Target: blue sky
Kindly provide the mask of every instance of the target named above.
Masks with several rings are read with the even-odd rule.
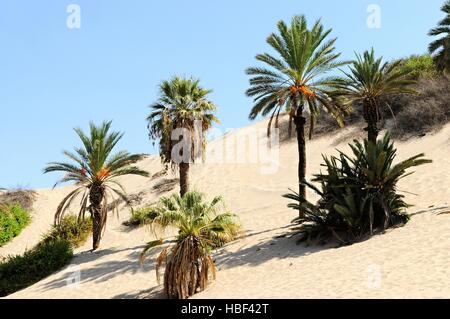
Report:
[[[63,159],[61,151],[79,145],[72,128],[76,126],[86,127],[89,121],[113,120],[115,129],[126,132],[119,148],[140,153],[155,153],[148,139],[145,118],[148,113],[148,107],[157,97],[159,82],[176,74],[200,77],[203,86],[215,90],[211,97],[219,106],[220,129],[241,127],[249,123],[247,116],[252,104],[244,93],[248,86],[248,79],[244,72],[246,67],[255,65],[254,55],[270,50],[264,40],[275,28],[276,22],[282,19],[287,20],[295,14],[305,14],[310,22],[321,17],[325,26],[333,29],[333,36],[338,37],[337,48],[345,59],[352,58],[354,52],[374,47],[377,53],[389,59],[425,52],[430,39],[426,34],[442,16],[439,9],[444,0],[348,0],[342,1],[320,0],[311,1],[295,0],[227,0],[217,1],[205,0],[133,1],[79,0],[64,1],[1,0],[0,5],[0,127],[1,146],[0,161],[0,187],[51,187],[58,176],[41,174],[46,162]],[[81,7],[81,29],[67,29],[67,6],[74,3]],[[367,7],[372,3],[381,6],[381,29],[367,28]]]

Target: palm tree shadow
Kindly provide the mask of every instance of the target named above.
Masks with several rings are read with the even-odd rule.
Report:
[[[286,236],[270,236],[262,239],[256,244],[244,244],[236,250],[235,247],[242,243],[236,241],[232,246],[228,245],[213,254],[213,258],[219,270],[232,268],[242,266],[258,266],[270,260],[277,259],[294,258],[308,255],[328,249],[337,248],[336,243],[331,241],[323,245],[315,244],[307,245],[303,243],[299,244],[297,240],[298,238],[289,231]]]
[[[92,253],[86,252],[81,253],[75,256],[70,266],[60,272],[59,276],[45,285],[43,289],[45,291],[65,287],[73,280],[77,280],[77,271],[80,284],[93,281],[97,283],[104,282],[121,275],[126,274],[135,274],[139,272],[149,272],[155,269],[153,263],[145,263],[142,267],[139,262],[139,255],[145,245],[138,245],[140,246],[122,249],[106,249],[98,251]],[[131,252],[124,258],[121,256],[114,260],[107,260],[107,261],[91,265],[83,269],[83,265],[88,264],[102,258],[121,253],[127,251]]]
[[[136,292],[125,293],[112,297],[112,299],[167,299],[167,298],[162,288],[158,286],[159,287],[154,287]]]

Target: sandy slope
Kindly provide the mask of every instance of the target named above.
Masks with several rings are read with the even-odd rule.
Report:
[[[416,173],[401,182],[400,188],[419,195],[407,194],[407,200],[416,206],[409,210],[415,215],[406,226],[351,246],[336,248],[296,246],[293,239],[275,237],[286,232],[286,227],[296,213],[286,208],[287,201],[280,196],[290,188],[295,188],[297,155],[295,143],[288,143],[281,145],[278,171],[268,174],[269,164],[229,163],[233,156],[231,142],[238,139],[239,134],[259,129],[258,134],[264,135],[265,121],[229,134],[208,144],[211,154],[219,154],[225,148],[226,163],[197,164],[191,172],[193,188],[205,192],[210,196],[222,194],[231,209],[240,215],[247,233],[246,238],[230,244],[214,255],[219,271],[217,281],[206,291],[194,297],[199,298],[313,298],[377,297],[390,298],[450,297],[450,214],[437,214],[446,210],[450,199],[450,175],[446,172],[450,164],[450,125],[433,135],[398,143],[399,160],[423,151],[434,160],[433,164],[417,168]],[[153,259],[149,259],[144,268],[139,267],[137,259],[143,244],[153,237],[146,229],[130,230],[120,224],[130,215],[125,209],[119,217],[111,216],[101,249],[95,253],[88,253],[89,243],[80,249],[71,266],[10,297],[16,298],[162,298],[160,288],[156,283]],[[42,190],[36,203],[34,221],[22,234],[11,243],[0,249],[0,256],[20,252],[36,243],[52,221],[52,215],[58,202],[69,188],[53,190]],[[322,153],[333,154],[336,148],[348,150],[347,143],[354,137],[361,135],[360,128],[352,127],[331,136],[321,137],[308,142],[308,173],[319,171]],[[154,202],[160,194],[154,187],[169,175],[151,180],[132,177],[123,180],[130,194],[144,193],[144,202]],[[154,175],[162,169],[158,157],[149,157],[140,164]],[[80,281],[77,285],[70,284],[78,273]]]

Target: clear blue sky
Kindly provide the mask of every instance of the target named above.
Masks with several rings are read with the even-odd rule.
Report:
[[[338,37],[337,46],[345,58],[353,58],[353,52],[374,47],[377,53],[389,59],[425,52],[430,39],[426,34],[442,16],[439,9],[444,0],[348,0],[342,1],[320,0],[311,1],[297,0],[223,0],[219,1],[201,0],[138,1],[58,0],[1,0],[0,5],[0,134],[1,142],[0,165],[0,186],[51,187],[58,176],[54,174],[43,175],[42,170],[47,162],[62,159],[61,151],[79,144],[72,130],[75,126],[86,127],[89,121],[113,120],[115,129],[126,132],[120,147],[132,152],[151,153],[156,152],[148,140],[145,119],[149,106],[157,97],[157,84],[175,74],[200,77],[203,86],[215,90],[211,97],[220,107],[221,129],[240,127],[246,125],[251,102],[244,93],[248,86],[248,79],[244,72],[245,68],[255,64],[254,55],[268,50],[265,40],[280,19],[287,19],[296,14],[305,14],[310,22],[321,17],[325,26],[333,28],[333,35]],[[81,29],[68,29],[66,8],[71,2],[81,6]],[[381,11],[381,29],[369,29],[366,24],[368,4],[379,4]]]

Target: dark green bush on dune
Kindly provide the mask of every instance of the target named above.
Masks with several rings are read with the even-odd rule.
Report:
[[[33,249],[26,252],[22,255],[12,256],[7,258],[0,263],[0,297],[10,294],[34,284],[44,278],[67,265],[71,261],[73,254],[71,247],[68,241],[56,241],[38,245]]]
[[[19,205],[0,205],[0,246],[4,245],[15,237],[30,223],[31,219],[30,214]]]
[[[145,207],[137,209],[132,211],[130,219],[128,221],[124,222],[124,225],[129,226],[141,226],[146,225],[151,223],[157,214],[156,209],[155,207],[151,206],[149,207]]]
[[[403,200],[403,196],[397,192],[397,184],[400,179],[410,174],[405,172],[409,168],[431,162],[423,158],[425,154],[420,154],[394,165],[396,150],[388,134],[383,139],[378,141],[376,145],[365,140],[363,144],[357,141],[350,145],[354,156],[348,156],[341,152],[338,157],[324,157],[326,173],[317,174],[313,180],[321,185],[320,189],[309,183],[305,182],[306,185],[320,195],[320,199],[315,205],[294,193],[284,195],[284,197],[297,201],[287,206],[302,212],[295,222],[299,224],[297,231],[302,234],[300,241],[309,239],[324,240],[331,237],[338,239],[341,243],[348,244],[363,237],[399,224],[405,223],[408,219],[405,210],[408,206]]]
[[[66,215],[58,226],[53,226],[49,233],[46,234],[37,246],[21,255],[13,256],[9,256],[0,262],[0,297],[10,294],[34,284],[69,264],[73,256],[73,249],[82,245],[87,240],[91,233],[92,227],[92,221],[90,218],[80,221],[74,215]]]

